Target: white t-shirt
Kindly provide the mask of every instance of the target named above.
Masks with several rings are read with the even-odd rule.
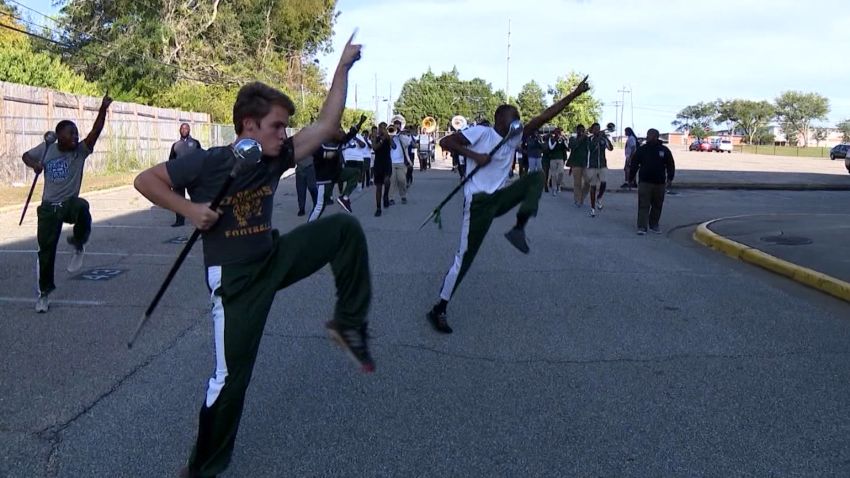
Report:
[[[626,142],[625,147],[625,159],[628,160],[637,148],[637,142],[634,136],[629,136]]]
[[[361,134],[358,134],[347,144],[344,152],[345,160],[356,161],[363,161],[364,159],[371,158],[371,149]],[[365,144],[362,148],[358,145],[357,140]]]
[[[474,193],[484,192],[490,194],[503,187],[508,177],[513,162],[514,152],[521,143],[522,135],[518,134],[499,148],[492,156],[490,163],[481,168],[467,183],[464,189],[465,195],[470,198]],[[484,126],[473,126],[461,132],[470,143],[469,149],[478,153],[487,154],[503,139],[492,127]],[[468,175],[477,165],[473,162],[469,162]]]
[[[405,156],[412,141],[408,135],[398,134],[392,138],[390,154],[392,164],[403,164],[405,161]]]

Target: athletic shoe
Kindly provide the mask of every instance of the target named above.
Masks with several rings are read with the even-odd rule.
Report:
[[[598,198],[596,202],[596,207],[598,210],[602,210],[603,208],[603,204],[601,198]]]
[[[655,234],[662,234],[662,232],[659,226],[654,226],[656,227],[651,227],[649,228],[650,232],[654,233]]]
[[[527,243],[526,236],[524,230],[515,227],[508,231],[505,235],[506,239],[516,248],[523,253],[528,254],[530,249]]]
[[[637,235],[642,236],[646,235],[647,233],[647,229],[645,228],[638,228],[637,233]]]
[[[401,200],[402,204],[407,204],[407,198],[402,198]]]
[[[329,335],[349,356],[361,369],[361,371],[367,373],[374,372],[375,366],[368,349],[368,336],[366,323],[358,327],[349,327],[343,326],[332,320],[326,323],[326,329]]]
[[[590,210],[589,216],[595,218],[596,216],[596,210],[592,208]]]
[[[40,294],[36,302],[35,307],[35,311],[38,313],[45,313],[49,310],[49,305],[48,296],[45,294]]]
[[[439,332],[446,334],[450,334],[453,332],[452,328],[448,325],[447,320],[447,316],[445,312],[439,313],[435,312],[432,308],[432,310],[428,312],[426,317],[434,329]]]
[[[388,205],[384,205],[387,207],[391,206],[396,204],[394,200],[395,199],[390,199]]]
[[[78,271],[82,268],[85,250],[85,246],[80,246],[79,248],[75,246],[75,250],[68,265],[66,269],[68,273],[74,273]],[[70,237],[69,237],[67,241],[73,245],[74,243]]]
[[[296,215],[300,217],[305,215],[305,210],[303,209],[299,209]]]
[[[379,208],[375,210],[374,216],[376,217],[380,217],[382,214],[382,210]]]
[[[626,189],[630,187],[629,183],[625,182],[620,186],[620,189]]]
[[[351,203],[349,198],[337,197],[337,201],[343,209],[345,209],[348,213],[352,213]]]

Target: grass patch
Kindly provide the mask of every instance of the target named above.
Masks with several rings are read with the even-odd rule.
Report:
[[[120,186],[131,185],[138,172],[114,172],[116,173],[88,174],[84,175],[81,191],[82,193],[111,188]],[[5,185],[0,186],[0,206],[5,206],[22,204],[25,202],[31,183],[23,187],[16,187]],[[34,212],[34,205],[40,204],[43,188],[43,180],[40,178],[33,194],[28,215]]]
[[[735,145],[733,151],[754,154],[759,154],[781,156],[823,158],[828,158],[829,154],[830,148],[826,147],[806,147],[778,146],[766,145],[762,146],[756,145]]]

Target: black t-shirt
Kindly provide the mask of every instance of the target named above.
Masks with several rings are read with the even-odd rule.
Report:
[[[273,158],[264,156],[261,162],[248,166],[238,174],[219,208],[223,213],[219,220],[210,230],[203,232],[204,263],[207,267],[222,265],[253,262],[266,256],[272,248],[272,227],[271,223],[275,193],[282,173],[292,165],[293,145],[290,138],[285,144],[279,157]],[[174,188],[186,188],[192,201],[196,203],[211,202],[224,184],[234,164],[234,157],[230,147],[216,147],[206,151],[200,150],[164,163]]]
[[[391,141],[386,141],[379,148],[375,150],[375,162],[374,167],[382,171],[387,172],[391,171],[392,168],[390,151],[391,149]]]
[[[332,143],[324,143],[313,153],[313,162],[315,166],[316,178],[316,182],[320,184],[326,184],[336,181],[342,168],[342,149],[340,144]]]

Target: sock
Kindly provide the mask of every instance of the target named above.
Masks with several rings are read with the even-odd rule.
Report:
[[[440,302],[433,307],[433,311],[438,314],[442,314],[446,312],[448,301],[441,299]]]

